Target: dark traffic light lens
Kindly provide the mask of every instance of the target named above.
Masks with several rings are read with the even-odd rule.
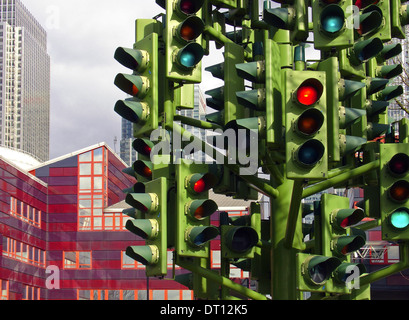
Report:
[[[196,13],[203,5],[204,0],[180,0],[179,5],[179,7],[182,12],[187,15],[191,15]]]
[[[259,240],[257,232],[252,228],[250,227],[239,227],[232,230],[233,234],[231,240],[231,250],[238,253],[242,253],[246,252],[255,246]]]
[[[203,20],[196,16],[191,16],[186,19],[180,26],[178,30],[179,30],[179,36],[184,40],[189,42],[194,40],[200,36],[203,32],[204,28],[204,24]]]
[[[392,199],[393,200],[397,202],[405,202],[409,197],[409,182],[408,182],[404,180],[400,180],[393,184],[391,188],[389,190],[389,195]]]
[[[390,222],[394,228],[401,230],[406,229],[409,225],[409,213],[408,209],[404,208],[400,208],[391,214],[390,218]]]
[[[408,172],[409,168],[409,156],[405,154],[401,153],[399,153],[392,157],[392,158],[388,164],[388,167],[391,173],[395,175],[400,176]]]
[[[323,113],[316,109],[310,109],[306,111],[298,118],[297,123],[297,127],[299,132],[305,135],[309,136],[314,134],[322,127],[324,120],[324,118]]]
[[[324,154],[324,147],[322,143],[319,141],[314,139],[308,141],[301,146],[297,152],[298,160],[302,165],[307,166],[312,166],[316,164],[316,163],[320,161]]]

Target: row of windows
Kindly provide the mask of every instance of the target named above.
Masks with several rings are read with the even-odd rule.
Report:
[[[148,300],[147,294],[147,290],[78,290],[77,292],[78,300]],[[194,295],[193,291],[187,290],[149,290],[149,300],[194,300]]]
[[[19,200],[12,197],[10,199],[10,209],[9,214],[19,219],[28,223],[29,224],[39,228],[41,227],[41,218],[42,214],[41,210],[39,210]]]
[[[63,252],[64,269],[92,269],[92,251],[72,251],[70,252]],[[139,262],[131,258],[125,254],[125,251],[121,251],[121,269],[130,269],[145,270],[145,266]],[[211,250],[211,269],[217,269],[221,268],[221,252],[216,250]],[[235,278],[248,278],[250,273],[232,265],[230,269],[230,277]],[[167,266],[169,270],[173,268],[173,251],[168,251],[167,258]],[[178,266],[175,266],[175,270],[182,269]]]
[[[45,268],[45,251],[27,244],[21,242],[7,237],[3,237],[2,254],[3,256],[39,267]]]

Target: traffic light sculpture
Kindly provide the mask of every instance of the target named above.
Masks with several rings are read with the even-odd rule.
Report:
[[[408,207],[409,201],[409,153],[408,144],[400,143],[398,144],[381,144],[379,152],[380,158],[380,179],[379,183],[380,189],[380,208],[382,224],[382,236],[384,240],[398,241],[399,240],[409,240],[409,211]]]
[[[325,72],[309,71],[285,70],[284,81],[283,102],[285,106],[286,119],[285,126],[287,177],[290,179],[306,179],[310,178],[319,179],[326,179],[328,168],[327,145],[327,129],[326,125],[327,121]]]
[[[136,21],[136,40],[133,48],[117,48],[114,58],[130,70],[132,74],[118,74],[114,83],[131,98],[116,103],[115,111],[134,124],[134,149],[138,151],[138,161],[123,171],[137,178],[138,183],[127,189],[126,202],[132,207],[122,212],[130,216],[125,227],[138,236],[143,245],[132,244],[125,250],[128,255],[146,266],[147,276],[167,275],[167,249],[174,248],[174,264],[192,272],[191,281],[174,277],[194,291],[196,297],[206,299],[231,299],[233,291],[252,299],[267,299],[266,293],[276,300],[301,299],[300,291],[312,292],[312,299],[368,299],[369,284],[409,267],[409,175],[408,130],[405,122],[399,122],[399,139],[387,116],[388,103],[404,92],[402,86],[388,86],[389,81],[403,72],[403,65],[391,65],[385,62],[401,52],[401,46],[387,43],[391,38],[405,38],[403,27],[409,23],[408,5],[398,0],[313,0],[308,3],[300,0],[284,0],[273,6],[271,1],[265,1],[262,20],[259,15],[259,2],[243,0],[156,0],[157,4],[167,12],[154,18],[162,17],[163,24],[153,19]],[[159,126],[176,136],[186,134],[196,147],[200,145],[208,157],[217,158],[213,165],[193,163],[189,161],[159,163],[151,155],[155,145],[149,139]],[[397,264],[369,273],[350,256],[366,244],[363,232],[380,225],[383,240],[399,242],[401,259]],[[217,49],[224,48],[224,61],[205,69],[224,82],[224,86],[205,92],[210,96],[205,103],[219,112],[206,116],[206,121],[175,115],[177,109],[194,108],[194,86],[202,81],[202,58],[210,53],[209,41],[214,41]],[[220,206],[208,197],[210,189],[219,194],[247,200],[259,198],[257,192],[270,197],[269,220],[261,220],[263,206],[252,204],[251,214],[238,219],[223,220],[225,213],[220,213],[220,227],[211,219]],[[332,188],[363,188],[367,216],[374,220],[363,222],[364,210],[350,207],[348,198],[324,194],[314,210],[314,226],[309,228],[310,239],[305,239],[300,208],[308,197]],[[199,140],[175,123],[174,119],[201,129],[224,129],[222,145],[211,145]],[[230,263],[251,272],[251,279],[259,281],[258,293],[230,279]],[[221,267],[212,271],[210,242],[220,236]],[[308,64],[305,50],[308,34],[321,56],[317,63]],[[159,156],[172,161],[183,146],[173,139],[167,156],[164,148]],[[260,167],[269,177],[260,176]],[[234,142],[227,133],[235,133]],[[310,5],[313,19],[308,18]]]
[[[126,254],[135,260],[146,266],[146,276],[161,276],[167,274],[167,182],[166,178],[161,178],[145,183],[139,183],[135,190],[139,192],[128,193],[125,198],[125,202],[143,214],[143,219],[131,219],[126,222],[126,229],[145,240],[145,245],[139,246],[130,246],[126,248]]]
[[[202,59],[204,55],[204,49],[202,43],[203,39],[202,34],[204,30],[204,24],[202,12],[202,8],[204,4],[204,0],[171,0],[166,2],[166,52],[166,77],[171,80],[176,82],[195,83],[200,83],[202,75]]]

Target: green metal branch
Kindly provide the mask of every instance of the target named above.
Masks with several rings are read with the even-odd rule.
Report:
[[[210,270],[203,268],[199,266],[183,262],[179,262],[179,266],[194,273],[196,273],[205,278],[209,280],[217,283],[251,299],[256,300],[268,300],[267,297],[259,293],[249,289],[225,277],[223,277]]]
[[[380,160],[377,160],[364,165],[346,172],[342,173],[331,178],[318,183],[312,186],[307,188],[303,190],[302,198],[305,198],[327,189],[336,185],[347,181],[358,176],[363,175],[371,171],[378,169],[380,164]]]
[[[290,207],[287,223],[286,232],[284,242],[284,246],[287,248],[292,248],[298,222],[301,202],[303,192],[304,180],[296,180],[294,183],[291,202]],[[303,249],[298,246],[296,245],[299,249]]]
[[[278,198],[279,194],[278,190],[274,188],[270,185],[268,180],[258,178],[257,176],[247,175],[240,175],[240,166],[236,164],[229,164],[227,157],[211,146],[204,141],[196,137],[192,134],[176,123],[172,123],[167,125],[166,129],[169,130],[174,131],[190,141],[191,143],[196,144],[198,148],[214,159],[224,159],[224,166],[228,167],[235,175],[239,176],[253,187],[262,193],[266,195],[275,199]]]
[[[203,129],[215,130],[219,129],[223,129],[223,127],[219,125],[215,124],[205,121],[203,121],[196,119],[180,115],[174,115],[174,119],[175,121],[179,121],[184,124],[196,127]]]
[[[362,275],[360,278],[360,285],[363,286],[374,282],[391,275],[409,268],[409,242],[405,242],[400,244],[400,262],[386,267],[371,273]]]

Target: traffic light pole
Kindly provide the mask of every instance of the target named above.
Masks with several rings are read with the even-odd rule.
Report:
[[[271,201],[271,224],[270,228],[272,252],[271,253],[271,295],[273,300],[298,300],[299,294],[297,290],[296,273],[295,264],[296,266],[296,255],[300,250],[286,245],[285,241],[286,237],[287,224],[289,220],[289,214],[292,198],[292,191],[294,188],[295,180],[285,179],[282,184],[276,187],[281,197]],[[302,234],[300,217],[298,217],[295,224],[296,228],[294,236],[299,238]]]

